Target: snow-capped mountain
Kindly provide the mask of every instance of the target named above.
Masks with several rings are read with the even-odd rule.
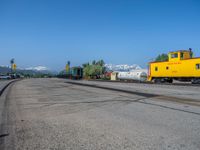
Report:
[[[30,67],[25,69],[23,68],[18,67],[16,71],[18,73],[33,75],[48,74],[56,75],[58,73],[55,71],[53,71],[46,67],[42,66],[37,66],[35,67]],[[11,66],[0,66],[0,74],[4,74],[11,73],[12,71],[10,67]]]
[[[105,64],[106,69],[110,71],[129,71],[138,69],[142,69],[139,65],[135,64],[131,65],[123,64],[116,65],[112,64]]]
[[[47,67],[43,66],[38,66],[34,67],[30,67],[25,69],[25,70],[29,70],[42,71],[49,71],[49,69]]]

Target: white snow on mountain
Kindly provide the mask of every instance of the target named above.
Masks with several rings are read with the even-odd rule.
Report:
[[[42,71],[48,71],[49,69],[47,67],[43,66],[38,66],[34,67],[30,67],[25,69],[25,70],[29,70]]]
[[[131,65],[123,64],[116,65],[112,64],[105,64],[106,69],[112,71],[128,71],[142,69],[139,65],[135,64]]]

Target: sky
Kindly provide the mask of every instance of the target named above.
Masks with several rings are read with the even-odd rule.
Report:
[[[71,66],[79,66],[86,62],[102,59],[107,63],[118,64],[137,64],[144,68],[147,68],[148,62],[153,60],[158,54],[165,53],[176,50],[192,48],[196,56],[200,56],[200,0],[0,0],[0,65],[9,65],[10,58],[15,58],[18,67],[25,68],[35,66],[45,66],[52,70],[60,70],[64,69],[66,62],[71,61]]]

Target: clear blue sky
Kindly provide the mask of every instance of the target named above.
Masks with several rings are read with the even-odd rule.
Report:
[[[146,67],[148,62],[161,53],[166,53],[175,50],[193,48],[195,55],[200,56],[200,0],[14,0],[0,0],[0,65],[8,65],[11,58],[15,58],[18,66],[23,68],[41,65],[46,66],[54,70],[60,70],[64,68],[66,62],[70,60],[72,65],[80,65],[85,62],[95,59],[104,59],[106,63],[121,64],[138,64],[143,67]]]

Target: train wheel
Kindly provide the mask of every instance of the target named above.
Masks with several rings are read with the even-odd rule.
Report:
[[[191,83],[194,84],[200,84],[200,78],[196,78],[192,79]]]
[[[173,79],[168,79],[168,83],[173,83]]]
[[[154,81],[154,83],[161,83],[161,79],[159,78],[155,78]]]

